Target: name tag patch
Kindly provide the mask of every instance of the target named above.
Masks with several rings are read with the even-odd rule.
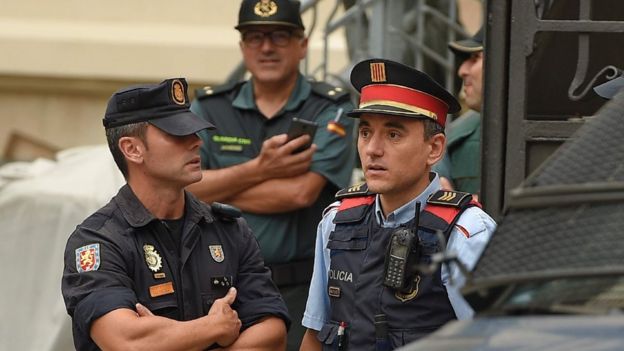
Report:
[[[174,293],[174,288],[172,282],[170,282],[172,281],[168,282],[152,286],[151,285],[149,289],[151,298],[152,297],[157,297],[165,295]]]
[[[330,286],[328,289],[328,293],[330,297],[339,298],[341,294],[341,291],[339,287]]]

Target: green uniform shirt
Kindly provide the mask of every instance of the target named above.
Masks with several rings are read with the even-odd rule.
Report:
[[[316,231],[323,209],[332,202],[335,192],[349,184],[355,158],[353,120],[343,115],[340,121],[346,128],[347,135],[343,138],[326,130],[327,123],[335,118],[338,108],[342,107],[345,113],[353,108],[346,94],[325,83],[310,82],[300,75],[293,91],[283,110],[270,119],[265,118],[254,103],[252,81],[216,88],[210,94],[198,93],[198,98],[192,103],[191,110],[214,124],[218,129],[199,133],[204,142],[201,149],[202,167],[208,169],[219,169],[249,161],[259,154],[263,141],[275,135],[287,132],[291,119],[295,117],[316,121],[319,125],[314,140],[318,148],[314,155],[310,171],[320,174],[327,179],[327,183],[316,202],[311,206],[297,211],[266,215],[262,214],[242,213],[259,241],[263,256],[268,264],[282,263],[313,257]]]
[[[476,194],[480,194],[481,140],[481,115],[477,112],[473,111],[469,111],[450,124],[447,139],[447,151],[445,157],[439,163],[434,166],[433,170],[437,172],[442,176],[450,179],[453,184],[455,190]]]

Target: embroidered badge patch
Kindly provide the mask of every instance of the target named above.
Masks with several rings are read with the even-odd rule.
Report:
[[[277,13],[278,8],[277,4],[273,1],[267,0],[261,0],[256,4],[254,8],[254,12],[257,16],[264,17],[269,17]]]
[[[220,263],[224,261],[224,254],[221,245],[210,245],[209,247],[211,255],[214,261]]]
[[[399,300],[404,303],[405,302],[413,299],[417,296],[419,289],[419,284],[421,279],[419,275],[415,278],[412,288],[410,292],[406,293],[395,292],[395,297]]]
[[[143,246],[144,251],[144,255],[146,263],[149,269],[154,272],[158,272],[162,267],[162,259],[158,253],[155,249],[153,245],[147,244]]]
[[[100,249],[99,242],[95,244],[90,244],[79,248],[75,250],[76,262],[76,268],[79,273],[81,273],[98,270],[101,261],[100,256]]]
[[[178,80],[174,80],[172,84],[172,90],[171,92],[173,101],[177,104],[180,105],[184,105],[186,102],[186,97],[183,84]]]

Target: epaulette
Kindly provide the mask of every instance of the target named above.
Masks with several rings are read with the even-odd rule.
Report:
[[[364,196],[375,195],[375,193],[369,191],[366,183],[360,183],[344,189],[340,190],[335,194],[335,198],[338,200],[345,198],[349,198],[353,197]]]
[[[213,202],[211,205],[211,209],[214,214],[221,219],[228,221],[234,221],[238,218],[241,217],[242,213],[239,209],[233,206],[217,202]]]
[[[338,101],[344,98],[349,95],[349,91],[343,88],[334,86],[325,82],[311,81],[310,82],[313,92],[326,98],[334,101]]]
[[[244,82],[230,82],[216,87],[206,86],[201,88],[195,89],[195,97],[199,100],[208,97],[228,92],[232,90]]]
[[[432,194],[427,201],[428,204],[432,204],[437,205],[455,207],[461,207],[468,203],[472,200],[472,194],[464,192],[444,190],[439,190]]]

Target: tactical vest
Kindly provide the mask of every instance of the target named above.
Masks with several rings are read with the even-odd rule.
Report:
[[[441,279],[441,268],[431,275],[419,274],[414,281],[414,289],[409,293],[401,294],[383,285],[384,273],[384,264],[390,237],[395,228],[382,228],[374,218],[374,207],[375,195],[349,197],[343,199],[334,220],[335,230],[330,234],[327,246],[330,251],[331,263],[328,275],[328,293],[330,297],[331,313],[330,321],[319,332],[318,337],[325,350],[391,350],[416,340],[434,331],[456,317]],[[419,218],[418,235],[421,245],[420,264],[431,264],[431,256],[441,250],[436,234],[439,229],[448,238],[455,223],[465,209],[478,204],[470,201],[472,195],[465,193],[439,191],[431,197]],[[385,315],[386,327],[375,327],[375,315]],[[433,199],[452,197],[454,193],[456,201],[439,201],[437,205]],[[342,321],[346,327],[344,331],[338,331]],[[403,226],[413,226],[414,219]]]

